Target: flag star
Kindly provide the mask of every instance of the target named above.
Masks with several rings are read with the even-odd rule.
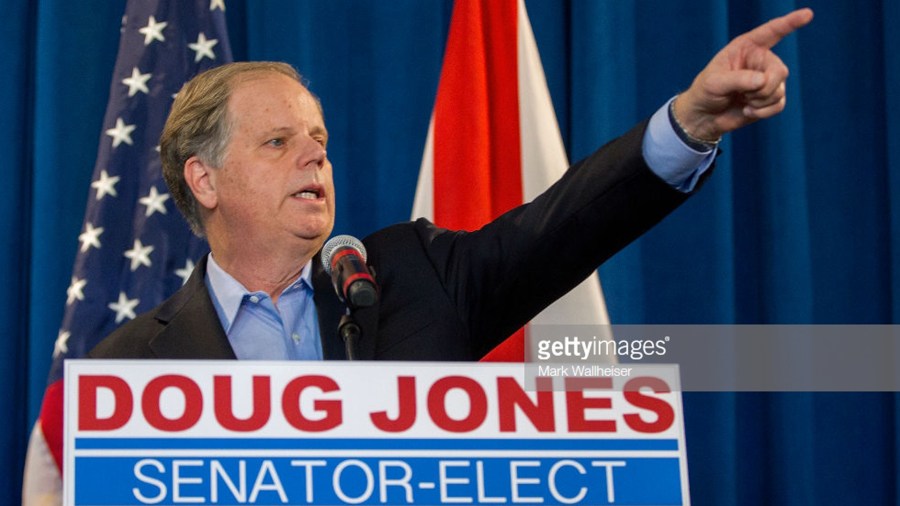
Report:
[[[114,197],[118,196],[115,187],[115,185],[119,182],[120,178],[119,176],[112,176],[111,178],[105,170],[101,170],[100,178],[97,180],[91,183],[91,187],[97,189],[96,200],[99,200],[108,194]]]
[[[145,214],[146,217],[150,217],[153,213],[158,211],[162,214],[168,214],[165,205],[165,201],[169,199],[170,195],[166,193],[159,194],[155,186],[150,188],[148,196],[140,198],[139,202],[147,207]]]
[[[225,9],[225,5],[224,0],[211,0],[210,3],[210,9],[208,10],[212,11],[216,9],[217,8],[221,9],[224,13]]]
[[[131,137],[131,133],[135,130],[136,125],[126,125],[120,116],[116,121],[116,127],[106,130],[105,133],[113,138],[113,148],[118,147],[123,142],[129,145],[133,144]]]
[[[142,74],[137,67],[134,67],[131,76],[122,80],[122,83],[129,87],[128,97],[132,97],[139,91],[148,94],[149,90],[146,82],[151,78],[152,73]]]
[[[80,250],[83,253],[87,251],[92,246],[99,249],[102,246],[99,240],[99,236],[103,233],[104,229],[103,227],[94,228],[94,226],[90,223],[86,223],[84,232],[79,235],[79,240],[82,244]]]
[[[181,269],[177,269],[174,273],[182,279],[182,285],[186,284],[195,267],[194,262],[189,258],[186,262],[185,267]]]
[[[58,334],[57,340],[55,341],[53,355],[54,358],[59,356],[68,352],[67,342],[71,335],[69,331],[60,330]]]
[[[139,303],[139,299],[128,299],[127,295],[123,292],[120,292],[118,301],[113,303],[108,304],[108,308],[116,312],[116,324],[121,323],[125,318],[134,319],[136,315],[134,310]]]
[[[143,246],[140,240],[135,239],[133,248],[125,252],[124,256],[130,259],[131,263],[130,267],[133,273],[140,265],[151,267],[152,263],[149,257],[150,253],[154,250],[154,246]]]
[[[70,285],[67,289],[67,305],[71,305],[75,300],[84,300],[83,289],[87,283],[87,279],[79,279],[74,276],[72,276]]]
[[[144,42],[145,46],[149,45],[154,40],[164,42],[165,38],[162,33],[162,30],[166,28],[168,22],[161,22],[157,23],[154,16],[150,16],[147,26],[139,30],[145,37]]]
[[[218,39],[211,39],[207,40],[205,34],[201,32],[198,36],[197,42],[189,44],[189,48],[195,51],[195,63],[201,61],[205,56],[215,61],[215,55],[211,48],[218,43]]]

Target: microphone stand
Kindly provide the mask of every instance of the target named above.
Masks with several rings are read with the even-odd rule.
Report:
[[[352,311],[348,308],[346,312],[341,319],[338,328],[339,335],[343,339],[345,346],[347,360],[357,360],[357,344],[362,334],[361,328],[356,322],[353,317]]]

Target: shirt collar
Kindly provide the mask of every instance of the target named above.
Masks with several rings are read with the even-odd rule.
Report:
[[[250,291],[218,265],[211,252],[208,259],[206,274],[206,283],[223,327],[226,333],[236,317],[244,298],[254,293]],[[303,268],[299,277],[284,290],[282,294],[301,285],[312,291],[311,273],[312,275],[311,260]]]

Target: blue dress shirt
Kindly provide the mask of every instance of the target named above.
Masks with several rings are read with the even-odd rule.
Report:
[[[205,281],[221,323],[238,359],[253,360],[321,360],[322,356],[318,319],[313,297],[314,292],[311,281],[311,262],[304,267],[299,278],[280,294],[276,305],[269,295],[262,291],[250,292],[217,264],[212,253],[209,257]]]

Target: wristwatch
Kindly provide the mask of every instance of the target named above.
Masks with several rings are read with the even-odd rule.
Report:
[[[716,149],[722,138],[711,141],[699,139],[690,135],[680,123],[675,114],[674,109],[675,99],[671,99],[668,109],[668,117],[672,127],[678,136],[687,146],[696,151],[701,152],[710,152]]]

